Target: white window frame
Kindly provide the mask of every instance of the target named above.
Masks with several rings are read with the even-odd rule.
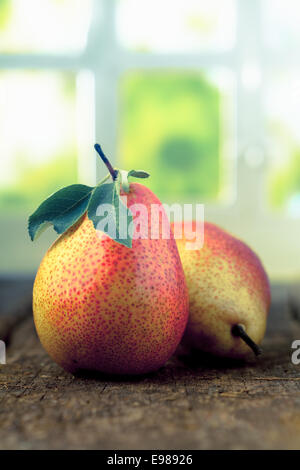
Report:
[[[117,158],[118,106],[118,85],[120,77],[128,70],[171,69],[169,68],[204,70],[218,66],[226,67],[234,74],[236,82],[236,194],[235,201],[229,205],[205,204],[205,218],[221,225],[250,243],[262,258],[273,278],[293,278],[300,275],[300,220],[291,218],[286,214],[273,214],[266,204],[265,181],[269,158],[264,126],[265,118],[263,96],[268,76],[276,66],[282,65],[289,66],[295,65],[295,57],[288,60],[287,56],[272,53],[264,49],[262,35],[262,0],[237,0],[237,40],[234,49],[222,52],[166,54],[154,53],[140,53],[123,50],[117,41],[115,28],[116,0],[93,0],[93,20],[89,31],[87,48],[79,55],[26,54],[0,55],[0,69],[45,69],[81,71],[90,70],[94,78],[94,107],[90,102],[93,126],[91,137],[100,142],[115,165]],[[104,167],[97,163],[97,172],[94,171],[94,165],[86,165],[87,159],[95,163],[95,154],[92,148],[79,153],[79,168],[88,168],[90,182],[104,176]],[[246,89],[243,83],[243,74],[248,61],[254,61],[261,75],[261,85],[250,91]],[[250,156],[260,154],[264,157],[259,166],[252,165]]]

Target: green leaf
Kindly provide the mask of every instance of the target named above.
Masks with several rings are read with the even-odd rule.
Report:
[[[128,179],[129,177],[142,178],[147,178],[151,175],[141,170],[132,170],[128,172],[129,171],[121,170],[117,170],[119,171],[120,179],[120,183],[124,192],[129,193],[130,187],[130,185]]]
[[[66,187],[58,191],[45,200],[29,218],[28,225],[28,229],[31,240],[35,240],[48,226],[53,225],[54,230],[59,234],[64,232],[76,222],[77,222],[87,209],[92,192],[94,188],[89,186],[79,184],[75,184]]]
[[[151,175],[150,174],[142,170],[130,170],[128,173],[128,177],[131,176],[137,178],[147,178]]]
[[[132,238],[129,233],[128,229],[133,219],[131,213],[123,202],[120,196],[120,191],[121,177],[120,176],[112,183],[104,184],[96,187],[93,192],[88,207],[88,217],[93,223],[96,230],[100,230],[106,233],[111,238],[119,243],[131,248],[132,246]]]
[[[129,233],[129,228],[132,228],[132,215],[130,211],[122,201],[122,198],[127,196],[120,196],[120,188],[122,188],[126,194],[130,191],[129,177],[143,178],[147,178],[151,175],[141,170],[132,170],[128,172],[123,170],[118,170],[117,177],[113,183],[103,184],[107,177],[95,187],[77,184],[66,187],[58,191],[45,200],[29,218],[28,223],[28,229],[31,240],[35,240],[42,232],[52,225],[55,231],[59,234],[64,232],[80,219],[79,218],[87,211],[89,217],[92,221],[95,228],[103,231],[113,239],[119,243],[131,248],[132,246],[132,234]],[[105,205],[106,211],[102,211]]]

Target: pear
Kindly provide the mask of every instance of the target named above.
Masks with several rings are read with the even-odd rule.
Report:
[[[261,353],[259,346],[265,334],[267,317],[270,304],[270,287],[268,277],[261,262],[257,256],[246,244],[212,223],[204,222],[204,245],[192,250],[187,248],[191,240],[187,240],[184,234],[176,240],[185,274],[189,293],[189,320],[184,337],[183,343],[193,349],[198,349],[219,356],[238,359],[246,359],[252,350],[257,355]],[[195,233],[196,221],[186,223],[186,230]],[[173,226],[174,231],[180,234],[180,226],[176,222]]]
[[[133,237],[131,249],[119,243],[100,230],[96,230],[86,213],[54,242],[42,260],[35,279],[33,293],[33,303],[34,321],[40,341],[53,360],[67,371],[74,373],[84,370],[91,370],[111,374],[142,374],[157,370],[169,359],[179,344],[185,329],[188,317],[188,294],[183,270],[176,244],[172,232],[169,239],[151,239],[151,207],[154,203],[160,207],[165,223],[169,223],[165,212],[159,200],[150,189],[139,183],[131,183],[127,197],[127,208],[131,208],[133,204],[141,204],[147,209],[149,216],[142,220],[142,225],[149,230],[148,238]],[[137,224],[134,218],[134,234],[140,229],[141,218]],[[121,196],[126,194],[121,189]]]

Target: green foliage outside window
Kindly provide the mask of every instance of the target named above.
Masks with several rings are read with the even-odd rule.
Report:
[[[124,77],[121,84],[120,154],[123,166],[137,168],[141,167],[150,172],[151,176],[146,184],[164,201],[212,200],[217,198],[220,188],[220,94],[216,86],[212,84],[202,75],[192,72],[135,72]]]
[[[22,169],[22,159],[16,162],[20,172],[20,176],[16,183],[5,189],[0,189],[0,208],[1,212],[10,212],[12,211],[19,212],[29,211],[34,209],[39,205],[41,201],[60,188],[77,181],[78,178],[76,164],[74,164],[74,157],[76,150],[75,147],[72,152],[59,156],[44,164],[39,166],[32,167],[24,166]]]

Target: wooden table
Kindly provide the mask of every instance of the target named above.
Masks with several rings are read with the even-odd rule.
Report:
[[[300,449],[300,365],[293,365],[291,361],[291,344],[294,339],[300,339],[300,329],[297,325],[298,310],[294,303],[290,310],[294,318],[289,317],[286,308],[286,295],[278,295],[279,287],[274,290],[275,303],[271,313],[268,333],[263,345],[264,356],[247,364],[226,362],[200,355],[186,356],[179,350],[166,366],[154,374],[137,378],[120,379],[103,376],[73,377],[51,361],[40,345],[34,330],[30,308],[30,296],[23,296],[21,309],[0,316],[0,338],[7,342],[7,364],[0,366],[0,449],[233,449]]]

